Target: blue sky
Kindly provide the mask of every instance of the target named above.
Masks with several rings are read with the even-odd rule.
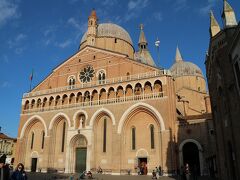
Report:
[[[41,81],[51,72],[53,68],[76,52],[78,48],[80,40],[87,27],[87,18],[93,8],[95,8],[99,19],[99,23],[108,22],[116,23],[126,29],[132,38],[136,50],[139,34],[139,24],[143,22],[145,34],[149,44],[149,48],[156,63],[165,68],[170,68],[174,61],[176,47],[178,43],[183,58],[188,61],[191,61],[199,66],[205,75],[205,69],[204,62],[209,40],[209,10],[212,8],[218,21],[221,24],[220,12],[222,11],[222,0],[50,0],[0,0],[0,92],[1,96],[0,107],[0,124],[3,132],[16,138],[19,120],[22,94],[29,90],[30,81],[29,79],[32,69],[34,69],[33,86],[37,85]],[[229,2],[235,10],[237,19],[240,20],[240,0],[229,0]],[[160,39],[160,61],[156,62],[157,58],[157,53],[154,43],[157,37]]]

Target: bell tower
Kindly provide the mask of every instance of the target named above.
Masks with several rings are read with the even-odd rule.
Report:
[[[96,11],[93,9],[90,16],[89,15],[88,22],[87,38],[87,45],[95,46],[97,33],[97,24],[98,26],[97,22],[98,20],[97,18]]]

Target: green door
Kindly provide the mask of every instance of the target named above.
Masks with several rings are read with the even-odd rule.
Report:
[[[86,169],[86,159],[87,149],[85,148],[76,148],[76,172],[80,173],[81,172],[85,171]]]

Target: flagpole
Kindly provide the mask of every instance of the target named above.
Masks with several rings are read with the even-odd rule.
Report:
[[[155,45],[157,49],[157,57],[158,65],[160,68],[160,50],[159,52],[160,40],[159,42],[158,37],[156,41],[155,40]]]
[[[30,76],[30,88],[29,92],[31,92],[32,88],[32,84],[33,74],[33,70],[32,68],[32,72]]]

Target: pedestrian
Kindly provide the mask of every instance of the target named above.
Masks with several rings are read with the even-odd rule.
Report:
[[[0,162],[0,180],[9,180],[10,172],[9,168],[7,168],[9,167],[5,165],[5,158],[2,156],[1,155]]]
[[[155,168],[157,179],[159,178],[159,171],[158,167],[155,167]]]
[[[24,165],[21,163],[19,163],[16,168],[11,177],[11,180],[27,180],[28,179],[25,171],[24,170]]]
[[[159,171],[159,176],[162,176],[162,168],[159,164],[159,170],[158,173]]]
[[[152,179],[157,179],[156,173],[154,169],[152,172]]]
[[[185,176],[186,180],[190,180],[190,169],[188,163],[186,163],[184,172],[185,174]]]

